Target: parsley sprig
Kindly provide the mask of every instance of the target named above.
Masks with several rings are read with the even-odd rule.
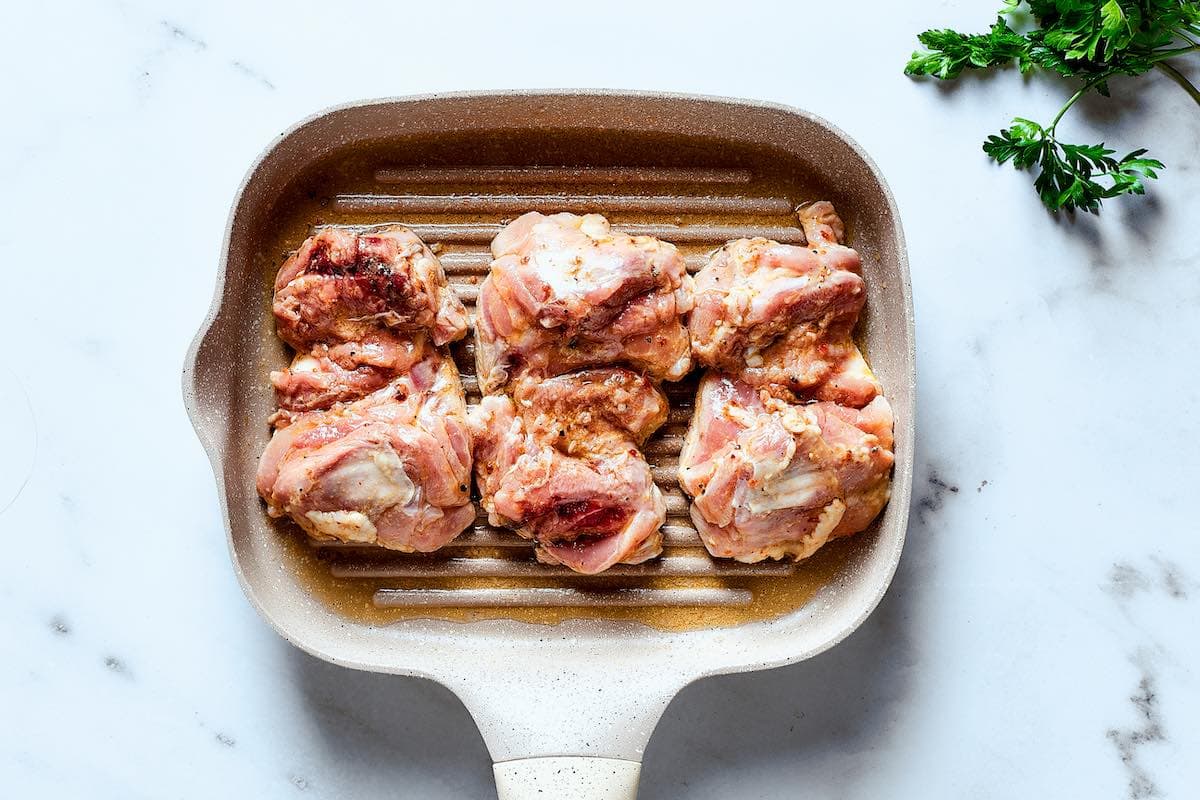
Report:
[[[1019,170],[1039,170],[1034,184],[1043,203],[1052,211],[1079,209],[1096,214],[1105,199],[1130,194],[1145,194],[1145,181],[1155,178],[1164,165],[1139,148],[1120,158],[1103,143],[1091,145],[1068,144],[1058,139],[1057,128],[1064,115],[1080,98],[1092,90],[1108,97],[1108,81],[1115,76],[1139,76],[1154,68],[1172,78],[1200,104],[1200,90],[1167,60],[1200,51],[1200,1],[1188,0],[1003,0],[1006,6],[986,34],[965,34],[947,29],[925,31],[918,38],[925,49],[912,54],[905,70],[908,75],[955,79],[965,70],[1003,67],[1015,63],[1023,75],[1041,68],[1081,83],[1048,126],[1020,117],[983,143],[984,152],[999,163],[1011,163]],[[1027,32],[1017,32],[1005,20],[1027,13],[1034,23]]]

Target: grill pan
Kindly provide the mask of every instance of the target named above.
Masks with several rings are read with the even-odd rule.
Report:
[[[454,94],[360,102],[319,113],[285,132],[252,166],[231,209],[214,303],[186,358],[183,383],[186,407],[216,473],[235,571],[250,601],[285,638],[319,658],[354,668],[432,678],[456,692],[476,719],[494,761],[500,797],[630,798],[635,795],[642,750],[668,701],[681,687],[702,676],[772,667],[811,657],[844,638],[868,616],[889,584],[902,548],[911,490],[915,381],[912,307],[903,234],[893,200],[872,161],[838,129],[805,112],[776,105],[695,96],[604,92]],[[527,210],[605,213],[619,230],[656,235],[679,246],[692,272],[726,239],[757,235],[802,244],[793,209],[800,200],[831,199],[847,224],[848,242],[862,254],[869,295],[859,339],[894,408],[896,441],[892,499],[872,528],[797,566],[776,562],[748,565],[708,558],[686,514],[687,505],[674,480],[674,466],[690,412],[694,378],[666,387],[672,408],[668,423],[644,448],[668,503],[664,556],[644,565],[620,565],[597,579],[531,562],[529,543],[487,526],[485,518],[435,556],[414,556],[334,543],[315,549],[268,517],[253,487],[273,400],[266,374],[288,357],[273,335],[269,283],[284,254],[315,226],[403,222],[434,247],[460,297],[470,306],[489,263],[487,247],[502,223]],[[453,347],[471,403],[477,393],[469,342]],[[330,592],[314,590],[314,573],[327,575]],[[779,590],[810,585],[807,595]],[[331,600],[339,590],[358,600]]]

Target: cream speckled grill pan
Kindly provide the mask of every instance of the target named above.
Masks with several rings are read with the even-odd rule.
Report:
[[[427,677],[446,685],[462,699],[479,725],[493,758],[501,798],[632,798],[636,792],[641,753],[667,702],[687,683],[707,675],[767,668],[805,659],[839,642],[862,622],[884,595],[901,553],[910,500],[915,400],[913,316],[904,239],[894,201],[872,161],[838,129],[802,111],[770,104],[694,96],[604,92],[442,94],[356,103],[319,113],[281,135],[249,170],[229,217],[215,301],[187,356],[183,379],[186,407],[215,470],[234,565],[245,592],[264,618],[291,642],[320,658],[352,668]],[[643,595],[636,568],[624,572],[631,585],[613,592],[577,586],[543,587],[520,602],[591,605],[589,614],[550,626],[506,619],[452,620],[408,617],[386,624],[343,614],[309,590],[255,493],[254,475],[272,401],[265,372],[283,357],[270,333],[269,288],[262,265],[279,261],[260,236],[295,181],[338,154],[362,147],[391,155],[373,174],[380,191],[338,193],[333,211],[408,222],[431,243],[445,242],[444,261],[463,298],[473,300],[470,276],[486,269],[485,247],[500,220],[526,210],[598,210],[612,215],[615,227],[647,230],[683,246],[691,269],[703,262],[703,251],[747,230],[785,239],[796,231],[784,218],[794,202],[755,192],[754,169],[738,161],[742,152],[795,165],[820,196],[834,201],[863,260],[869,295],[861,339],[896,413],[896,458],[892,498],[877,524],[858,537],[838,573],[801,607],[775,618],[675,632],[605,615],[604,601],[721,605],[705,595]],[[439,579],[439,565],[392,562],[395,574]],[[506,606],[515,601],[487,593],[458,595],[460,604]],[[705,570],[702,551],[675,557],[680,570]],[[677,518],[666,539],[686,549],[687,526]],[[657,215],[655,224],[620,219],[624,211]],[[376,605],[387,606],[407,590],[376,594]],[[495,567],[462,560],[468,569],[507,569],[501,557]],[[445,592],[434,586],[421,602],[434,605]],[[686,424],[686,406],[673,401],[677,424]],[[587,151],[593,162],[575,164],[570,154]],[[496,539],[496,533],[479,529],[464,535]],[[597,147],[572,150],[572,143],[587,140]],[[668,489],[670,469],[657,470]]]

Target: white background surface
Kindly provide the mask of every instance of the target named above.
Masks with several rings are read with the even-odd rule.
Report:
[[[981,30],[992,21],[992,3],[791,3],[526,5],[293,3],[273,12],[243,3],[22,3],[6,9],[0,39],[4,124],[0,126],[0,261],[2,272],[0,426],[0,776],[6,797],[489,798],[489,759],[469,717],[454,696],[430,682],[349,672],[303,655],[275,636],[241,597],[225,549],[211,473],[183,412],[178,379],[184,352],[210,301],[227,207],[249,161],[284,128],[318,108],[356,98],[478,88],[599,87],[671,90],[757,98],[801,106],[838,124],[876,158],[898,199],[909,239],[918,322],[920,406],[916,499],[907,549],[892,591],[861,631],[814,661],[767,673],[711,679],[688,689],[672,704],[646,752],[642,798],[837,798],[1194,797],[1199,778],[1200,528],[1195,516],[1200,273],[1200,109],[1167,80],[1114,81],[1115,101],[1086,105],[1063,125],[1079,141],[1105,138],[1121,151],[1144,145],[1169,166],[1147,200],[1114,201],[1101,218],[1066,224],[1041,210],[1027,176],[989,165],[978,143],[1015,114],[1048,120],[1071,90],[1049,79],[966,79],[953,89],[912,82],[900,73],[919,30],[944,25]]]

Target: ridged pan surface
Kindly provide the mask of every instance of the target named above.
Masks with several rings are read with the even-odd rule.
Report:
[[[708,649],[664,674],[663,687],[703,673],[794,660],[831,644],[855,626],[877,601],[894,569],[902,545],[911,481],[914,379],[911,305],[902,233],[891,198],[869,161],[828,124],[789,109],[717,99],[648,95],[558,93],[445,96],[358,104],[320,114],[287,133],[253,168],[231,215],[220,284],[212,315],[190,354],[184,383],[190,412],[218,472],[235,563],[250,598],[286,637],[325,658],[370,669],[431,674],[448,683],[437,641],[497,657],[541,640],[574,640],[579,647],[557,661],[568,674],[582,655],[620,638],[623,659],[666,646],[708,641]],[[690,416],[695,377],[667,387],[671,417],[644,449],[669,504],[663,557],[642,566],[618,566],[602,577],[584,577],[533,562],[528,544],[482,519],[450,547],[431,557],[346,546],[312,547],[292,525],[270,520],[255,493],[253,479],[273,400],[266,373],[286,363],[289,354],[274,336],[270,310],[271,279],[285,255],[321,224],[356,227],[395,222],[406,223],[435,248],[459,296],[471,307],[489,263],[488,244],[503,223],[526,210],[604,213],[618,229],[658,236],[679,246],[692,272],[727,239],[759,235],[787,242],[804,242],[793,211],[797,203],[831,199],[847,224],[847,242],[862,254],[869,295],[858,336],[896,412],[896,463],[892,501],[876,524],[864,534],[832,544],[802,564],[745,565],[710,558],[699,542],[674,476],[679,447]],[[470,340],[453,347],[472,403],[477,397]],[[552,657],[556,647],[544,644],[537,658]]]

